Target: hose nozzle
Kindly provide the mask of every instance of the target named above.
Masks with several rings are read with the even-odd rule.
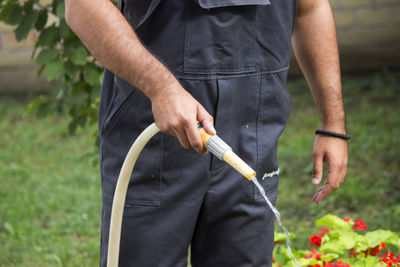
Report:
[[[217,135],[209,135],[199,123],[199,130],[202,141],[204,145],[208,150],[208,151],[221,160],[225,161],[235,169],[249,180],[256,176],[256,172],[247,164],[233,152],[231,147],[226,143]]]

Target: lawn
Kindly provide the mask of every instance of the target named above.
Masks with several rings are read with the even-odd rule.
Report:
[[[81,130],[74,136],[70,136],[67,129],[68,115],[39,119],[32,114],[26,114],[26,107],[32,97],[20,97],[0,96],[0,185],[0,266],[98,266],[101,201],[100,182],[98,167],[92,165],[94,146],[90,134],[93,129]],[[315,129],[319,127],[318,116],[305,82],[301,79],[289,82],[289,89],[293,98],[293,110],[286,130],[281,139],[279,153],[281,176],[277,205],[289,230],[298,236],[293,242],[294,248],[308,248],[308,236],[315,232],[314,221],[329,212],[343,217],[363,218],[371,230],[380,228],[400,232],[400,185],[399,176],[400,154],[400,72],[383,71],[365,76],[344,78],[344,96],[347,115],[347,130],[353,137],[349,142],[349,165],[347,177],[339,190],[318,205],[312,202],[312,196],[315,189],[311,184],[312,150]]]

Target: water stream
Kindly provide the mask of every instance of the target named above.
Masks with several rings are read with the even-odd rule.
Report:
[[[251,179],[256,186],[259,190],[261,194],[264,198],[266,201],[268,205],[275,215],[276,218],[279,225],[284,232],[286,237],[287,253],[289,257],[293,260],[294,264],[296,267],[300,267],[300,266],[297,260],[294,256],[291,249],[290,242],[290,238],[289,233],[286,227],[282,224],[281,217],[281,216],[278,210],[271,203],[266,195],[265,191],[255,176],[252,176]]]

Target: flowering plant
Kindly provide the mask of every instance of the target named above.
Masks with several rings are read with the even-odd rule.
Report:
[[[362,219],[340,218],[331,214],[329,214],[316,221],[316,226],[320,227],[318,233],[314,234],[309,238],[310,244],[310,250],[301,250],[293,251],[300,265],[306,267],[387,267],[400,267],[400,254],[396,255],[393,250],[400,250],[400,239],[398,234],[390,231],[378,229],[374,231],[364,232],[369,228]],[[274,260],[273,267],[294,266],[287,254],[287,249],[283,246],[284,235],[276,233],[275,238]],[[291,238],[295,238],[292,233]]]

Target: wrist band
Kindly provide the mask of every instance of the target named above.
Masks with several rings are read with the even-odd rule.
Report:
[[[343,134],[335,132],[325,130],[321,129],[317,129],[315,132],[315,134],[321,134],[330,136],[340,138],[346,140],[352,139],[351,138],[351,136],[346,134]]]

